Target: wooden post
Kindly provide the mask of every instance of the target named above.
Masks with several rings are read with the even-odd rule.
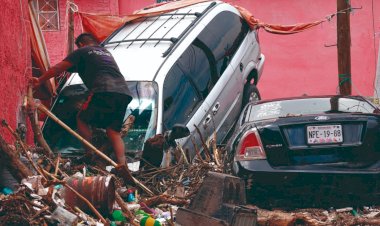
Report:
[[[42,134],[42,131],[38,123],[37,114],[37,113],[34,102],[32,86],[30,84],[28,87],[28,92],[26,104],[25,108],[27,109],[27,113],[29,117],[34,135],[34,140],[43,148],[44,152],[44,154],[53,159],[54,155],[54,154],[47,143]]]
[[[68,9],[68,42],[68,54],[72,53],[74,50],[74,15],[73,11],[70,6]]]
[[[350,10],[346,10],[351,7],[348,0],[337,0],[337,12],[343,11],[337,14],[337,39],[338,61],[339,87],[340,93],[342,95],[351,95],[351,53],[350,49],[351,45],[350,30]]]
[[[20,182],[23,178],[27,178],[28,176],[32,176],[34,175],[32,171],[21,161],[18,153],[9,146],[1,135],[0,136],[0,150],[1,164],[5,164],[8,168],[11,174]]]

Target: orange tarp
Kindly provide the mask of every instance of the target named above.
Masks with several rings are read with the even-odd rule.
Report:
[[[262,22],[254,17],[249,11],[244,8],[239,6],[235,6],[239,11],[242,16],[247,22],[252,30],[253,29],[263,28],[268,32],[276,34],[292,34],[304,31],[308,29],[318,25],[325,21],[326,20],[322,20],[309,23],[303,23],[291,25],[283,25],[267,24]]]
[[[122,17],[116,16],[94,14],[79,12],[78,13],[81,18],[84,31],[91,33],[100,41],[102,41],[118,28],[127,22],[135,20],[139,18],[146,17],[155,16],[198,3],[210,1],[211,0],[183,0],[177,1],[157,4],[135,12],[134,14]],[[324,20],[312,22],[313,23],[304,23],[292,25],[279,25],[262,23],[252,15],[253,14],[241,6],[235,6],[249,25],[251,29],[255,29],[264,28],[266,31],[277,34],[291,34],[300,32],[306,30],[322,23]]]
[[[181,8],[198,3],[210,1],[208,0],[183,0],[181,1],[169,2],[167,3],[154,5],[141,10],[137,11],[133,14],[122,17],[106,15],[99,15],[80,12],[78,13],[81,18],[82,24],[85,31],[91,33],[100,41],[104,40],[107,37],[114,31],[125,23],[131,21],[144,17],[156,16],[162,14]]]

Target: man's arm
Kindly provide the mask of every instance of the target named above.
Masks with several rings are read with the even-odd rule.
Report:
[[[33,85],[33,87],[37,87],[41,85],[44,82],[53,77],[57,76],[63,72],[67,70],[73,66],[73,64],[67,61],[61,61],[61,62],[52,67],[41,76],[39,78],[33,77],[30,80]]]

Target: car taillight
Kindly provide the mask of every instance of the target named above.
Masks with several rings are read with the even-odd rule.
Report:
[[[266,155],[259,135],[256,128],[253,129],[245,133],[239,143],[236,154],[236,161],[249,160],[262,159],[266,159]]]

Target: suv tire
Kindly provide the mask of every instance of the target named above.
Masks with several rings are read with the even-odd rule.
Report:
[[[242,107],[243,108],[248,103],[252,101],[256,101],[261,100],[261,97],[258,88],[253,84],[247,83],[244,88],[243,98]]]

